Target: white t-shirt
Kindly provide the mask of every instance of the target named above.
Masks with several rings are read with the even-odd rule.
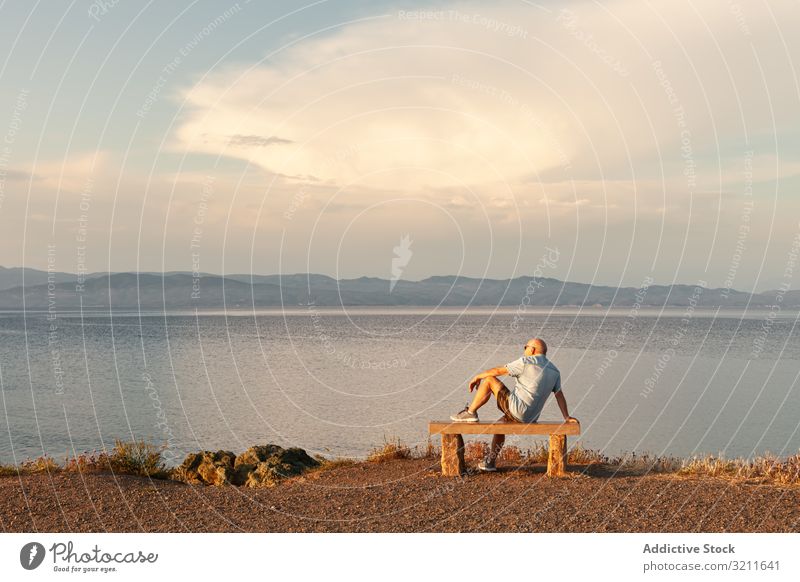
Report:
[[[516,379],[516,385],[509,395],[509,410],[518,421],[529,423],[537,421],[545,403],[550,394],[561,390],[560,372],[552,362],[543,355],[524,356],[506,365],[508,375]]]

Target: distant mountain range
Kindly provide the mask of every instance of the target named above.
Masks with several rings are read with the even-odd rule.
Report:
[[[48,272],[30,269],[0,267],[0,310],[43,310],[72,311],[80,309],[93,310],[150,310],[248,308],[315,306],[519,306],[614,306],[685,307],[692,303],[699,307],[768,308],[776,303],[777,290],[754,294],[734,290],[702,289],[699,293],[693,285],[652,285],[645,289],[593,285],[527,276],[504,280],[484,279],[456,276],[434,276],[421,281],[397,281],[391,289],[389,279],[365,277],[339,280],[319,274],[264,275],[235,274],[222,276],[207,273],[195,278],[190,272],[144,273],[95,273],[87,276],[80,287],[76,274],[52,272],[49,286]],[[788,291],[782,294],[781,308],[800,308],[800,291]]]

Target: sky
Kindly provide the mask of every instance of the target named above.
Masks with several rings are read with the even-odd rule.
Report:
[[[800,287],[800,194],[800,83],[795,65],[800,55],[800,12],[795,1],[731,1],[490,2],[212,1],[138,2],[123,0],[48,2],[13,0],[0,3],[0,265],[74,272],[191,270],[216,273],[322,273],[343,279],[364,276],[418,280],[435,275],[506,278],[539,274],[573,281],[638,286],[649,280],[751,290]]]

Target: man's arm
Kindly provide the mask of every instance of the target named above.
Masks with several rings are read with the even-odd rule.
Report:
[[[482,380],[488,377],[495,377],[504,375],[508,374],[508,369],[504,366],[490,369],[478,374],[471,379],[469,383],[469,391],[471,392],[476,389]]]
[[[555,392],[555,397],[562,414],[564,418],[565,422],[574,423],[578,423],[577,419],[574,418],[569,415],[567,403],[562,391],[560,390]]]

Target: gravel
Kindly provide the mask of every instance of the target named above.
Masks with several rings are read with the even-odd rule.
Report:
[[[495,474],[471,474],[462,478],[443,478],[438,472],[438,461],[425,459],[355,464],[287,480],[272,488],[256,489],[194,485],[122,475],[65,473],[0,477],[0,526],[7,532],[519,532],[800,532],[800,488],[742,483],[706,478],[686,478],[669,475],[624,476],[602,467],[571,467],[570,478],[547,479],[543,466],[521,469],[508,466]]]

